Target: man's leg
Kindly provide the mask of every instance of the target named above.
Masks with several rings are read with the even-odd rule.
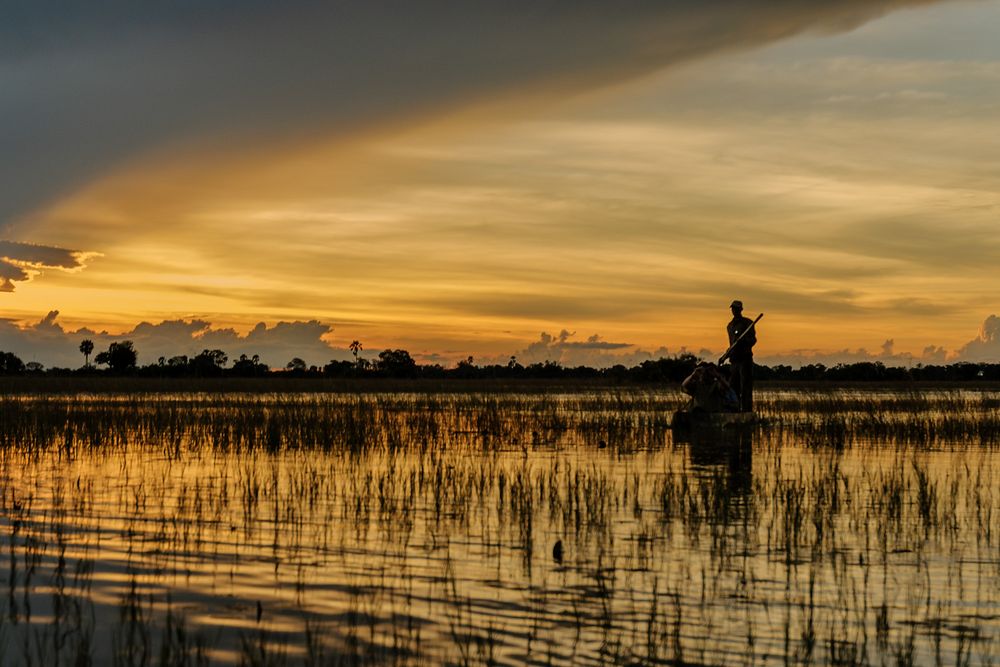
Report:
[[[739,409],[742,411],[744,390],[744,375],[742,362],[731,361],[730,376],[730,384],[732,388],[736,393],[739,400]]]
[[[741,369],[740,373],[741,379],[740,397],[741,403],[741,410],[745,412],[753,412],[753,359],[741,362]]]

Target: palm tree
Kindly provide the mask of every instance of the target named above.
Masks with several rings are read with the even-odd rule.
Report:
[[[349,348],[353,353],[355,360],[356,367],[359,363],[359,352],[364,348],[361,342],[357,340],[354,340],[350,343]]]
[[[85,339],[80,343],[79,350],[81,353],[85,355],[85,367],[89,367],[89,357],[94,349],[94,345],[93,341],[89,339]]]

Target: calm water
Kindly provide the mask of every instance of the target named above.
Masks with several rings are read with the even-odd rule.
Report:
[[[1,571],[0,618],[3,664],[216,664],[585,664],[988,663],[1000,658],[1000,465],[996,393],[765,393],[759,406],[767,421],[755,429],[675,436],[668,427],[676,393],[610,392],[563,396],[180,396],[2,399],[4,435],[0,456]]]

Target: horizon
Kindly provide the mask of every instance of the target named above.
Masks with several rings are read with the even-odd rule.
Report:
[[[195,319],[140,323],[129,330],[117,333],[89,329],[67,330],[59,321],[59,311],[52,311],[30,326],[21,326],[10,321],[0,321],[0,352],[12,352],[26,362],[34,361],[48,368],[77,368],[80,356],[79,345],[84,340],[92,340],[96,354],[112,343],[130,340],[136,345],[139,366],[154,364],[159,358],[192,357],[204,350],[222,349],[233,363],[240,355],[257,356],[272,369],[280,369],[293,358],[303,359],[308,366],[322,366],[329,362],[354,360],[350,341],[336,336],[334,327],[316,320],[268,324],[261,321],[248,330],[214,327],[210,322]],[[585,338],[564,329],[554,335],[542,331],[537,339],[509,353],[478,357],[456,351],[447,357],[435,352],[408,350],[418,364],[451,367],[472,357],[476,366],[505,365],[512,357],[524,365],[554,362],[566,367],[585,366],[600,369],[616,365],[635,366],[643,362],[689,354],[708,360],[718,358],[724,350],[705,346],[645,349],[632,344],[604,341],[597,334]],[[756,363],[767,366],[789,365],[795,368],[812,364],[830,366],[863,362],[880,362],[888,366],[940,365],[967,362],[974,363],[997,362],[996,348],[1000,343],[1000,317],[990,316],[981,326],[979,334],[956,351],[930,346],[920,355],[896,350],[892,339],[887,339],[874,351],[864,348],[825,352],[817,350],[794,350],[782,353],[756,356]],[[363,345],[358,357],[372,361],[384,350],[408,348],[397,346],[381,346],[359,341]]]
[[[185,2],[154,10],[113,2],[96,10],[65,1],[62,13],[24,7],[0,27],[4,123],[0,139],[0,276],[4,302],[0,349],[53,367],[79,355],[69,339],[136,339],[138,350],[263,349],[278,366],[295,356],[316,364],[350,356],[349,341],[362,340],[367,350],[407,349],[424,364],[517,357],[599,367],[680,353],[722,352],[730,300],[742,298],[749,313],[765,312],[756,353],[761,363],[832,363],[874,359],[906,364],[1000,360],[997,213],[1000,140],[1000,3],[990,0],[833,0],[819,4],[630,2],[612,11],[595,0],[572,9],[494,2],[327,6],[305,0],[277,8],[222,0],[207,7]]]

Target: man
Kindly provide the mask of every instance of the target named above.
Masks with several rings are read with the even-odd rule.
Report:
[[[727,331],[731,347],[745,331],[749,330],[735,346],[729,356],[731,367],[731,385],[740,397],[740,410],[744,412],[751,412],[753,408],[752,394],[753,390],[753,355],[752,348],[757,342],[752,320],[742,316],[743,306],[741,301],[735,300],[730,304],[733,318],[727,326]]]

